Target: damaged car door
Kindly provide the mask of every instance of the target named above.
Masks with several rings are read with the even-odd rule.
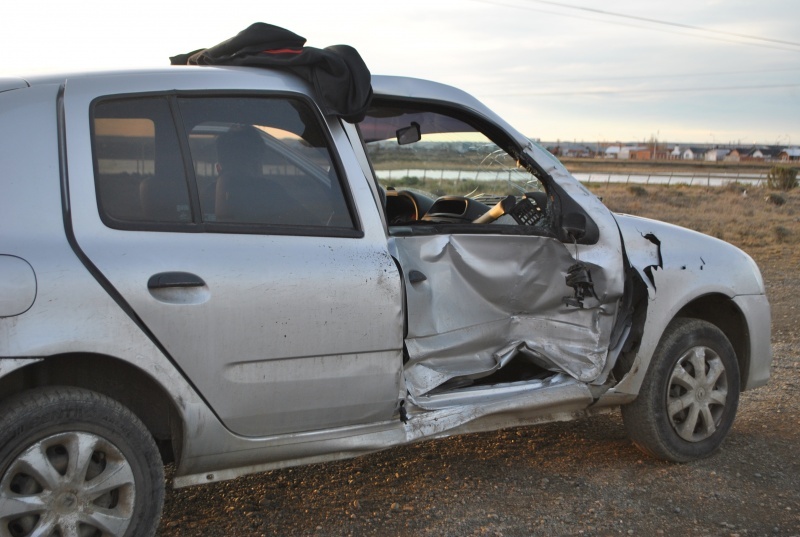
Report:
[[[378,181],[387,187],[387,221],[394,254],[403,270],[407,307],[405,380],[410,397],[417,405],[422,399],[512,383],[534,383],[556,378],[603,385],[610,370],[609,349],[624,288],[622,249],[619,234],[597,231],[616,229],[609,211],[585,210],[560,189],[513,138],[485,119],[451,107],[411,102],[378,100],[360,127]],[[467,187],[466,196],[431,197],[420,190],[434,190],[446,179]],[[406,144],[408,126],[420,131],[420,140]],[[507,198],[483,196],[484,190],[495,191],[506,190]]]

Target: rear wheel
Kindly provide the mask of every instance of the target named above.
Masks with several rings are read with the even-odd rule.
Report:
[[[733,423],[738,404],[740,385],[739,369],[734,350],[725,335],[713,324],[697,319],[679,318],[670,323],[657,347],[637,398],[634,402],[622,407],[622,415],[629,436],[640,449],[658,458],[678,462],[684,462],[708,456],[718,449]]]
[[[48,387],[23,393],[5,402],[0,408],[0,535],[12,537],[45,536],[75,537],[148,536],[154,535],[159,519],[164,496],[163,468],[157,448],[150,434],[138,418],[116,401],[91,391],[76,388]]]

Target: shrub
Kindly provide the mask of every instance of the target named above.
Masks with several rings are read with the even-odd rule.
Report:
[[[644,187],[637,185],[632,185],[628,187],[629,192],[638,197],[644,197],[648,196],[648,192]]]
[[[792,234],[790,230],[783,226],[778,225],[774,229],[775,237],[779,243],[789,242],[789,238],[790,238]]]
[[[797,178],[797,169],[779,166],[775,166],[770,169],[767,178],[767,184],[768,188],[775,190],[789,191],[798,185]]]
[[[726,183],[724,187],[720,189],[715,189],[718,191],[723,191],[732,192],[738,194],[746,194],[748,185],[742,183],[738,181],[732,181],[727,183]]]
[[[778,206],[785,205],[786,201],[785,197],[779,194],[775,193],[771,193],[764,199],[769,203]]]

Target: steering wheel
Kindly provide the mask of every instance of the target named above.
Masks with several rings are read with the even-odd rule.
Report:
[[[513,209],[516,204],[516,199],[513,195],[509,195],[498,203],[487,212],[472,221],[476,224],[487,224],[493,222],[502,216],[509,213]]]

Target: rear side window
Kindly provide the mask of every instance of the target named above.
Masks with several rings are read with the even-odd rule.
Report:
[[[309,105],[301,100],[279,96],[261,97],[224,96],[216,97],[159,96],[101,101],[94,106],[93,137],[95,173],[99,209],[104,222],[111,227],[123,229],[156,229],[254,233],[359,235],[323,126]]]
[[[105,222],[112,227],[135,227],[137,223],[191,223],[193,219],[187,182],[178,139],[166,98],[148,98],[100,102],[94,109],[93,138],[98,205]]]
[[[178,100],[200,194],[201,207],[204,220],[220,223],[243,225],[354,227],[325,136],[309,107],[304,103],[293,99],[244,97],[188,98]]]

